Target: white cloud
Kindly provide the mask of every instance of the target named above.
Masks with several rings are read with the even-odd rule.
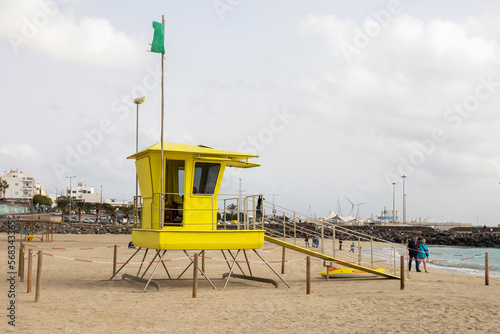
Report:
[[[490,75],[493,69],[499,66],[499,47],[495,40],[487,39],[475,32],[482,29],[477,21],[468,20],[461,24],[449,21],[437,20],[427,23],[407,15],[393,18],[390,25],[383,29],[379,35],[372,38],[370,43],[364,48],[359,48],[359,54],[352,55],[352,62],[347,61],[340,50],[341,43],[351,43],[354,47],[354,36],[364,28],[352,21],[340,20],[332,16],[309,16],[299,24],[299,31],[303,36],[317,35],[322,36],[328,45],[330,58],[316,65],[322,68],[322,77],[308,78],[300,85],[323,100],[334,110],[337,105],[343,109],[350,105],[351,112],[357,113],[361,110],[380,107],[378,112],[392,117],[400,115],[406,118],[411,115],[421,117],[440,118],[445,108],[454,103],[462,102],[465,97],[473,92],[478,77]],[[329,96],[325,96],[325,89]]]
[[[363,25],[351,20],[342,20],[330,15],[310,15],[298,24],[298,33],[304,38],[320,36],[325,46],[325,53],[309,61],[319,75],[301,77],[300,85],[312,112],[319,114],[326,120],[342,142],[341,147],[348,147],[351,164],[366,167],[358,170],[360,174],[369,175],[369,179],[360,182],[351,171],[346,171],[346,176],[352,184],[346,188],[357,189],[373,203],[378,193],[372,189],[387,190],[377,180],[388,172],[397,177],[403,160],[420,159],[411,169],[410,184],[427,184],[430,179],[449,191],[462,193],[486,182],[494,172],[499,160],[495,145],[500,139],[497,129],[500,122],[495,111],[500,100],[500,74],[499,41],[500,25],[493,20],[474,18],[457,21],[435,19],[428,22],[405,13],[396,17],[363,47],[348,61],[341,49],[341,45],[349,44],[355,47],[355,36],[363,29]],[[463,106],[465,101],[476,94],[476,89],[481,83],[480,78],[492,78],[495,86],[487,98],[480,100],[477,107],[454,124],[445,118],[445,112],[457,105]],[[444,191],[426,193],[424,186],[414,190],[414,212],[440,211],[429,207]],[[446,138],[440,143],[435,142],[427,155],[420,152],[423,143],[429,143],[435,128],[442,129]],[[454,208],[454,217],[466,215],[467,208]],[[342,159],[345,153],[340,148],[337,153]],[[488,92],[483,87],[479,92]],[[338,187],[344,182],[339,180]]]
[[[72,7],[77,5],[77,1],[61,1],[51,0],[31,1],[24,0],[20,1],[5,1],[0,12],[0,30],[7,38],[8,42],[13,49],[18,52],[26,50],[43,53],[62,61],[74,62],[111,68],[135,68],[145,63],[147,54],[145,50],[148,44],[144,37],[130,36],[118,30],[107,19],[96,17],[81,17],[78,21],[73,12]]]
[[[28,167],[31,171],[35,167],[40,167],[42,163],[41,162],[43,159],[42,155],[33,147],[29,145],[25,144],[6,144],[0,147],[0,158],[1,164],[0,169],[2,166],[4,170],[17,169],[28,171]]]

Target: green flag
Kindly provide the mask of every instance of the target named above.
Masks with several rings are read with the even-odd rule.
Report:
[[[153,40],[151,46],[151,52],[160,53],[161,53],[163,57],[165,53],[164,42],[164,23],[160,23],[155,21],[153,21],[154,35]]]

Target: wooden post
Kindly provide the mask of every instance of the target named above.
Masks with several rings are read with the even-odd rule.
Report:
[[[362,256],[361,254],[361,250],[360,237],[358,237],[358,265],[361,265]]]
[[[306,294],[310,294],[311,292],[311,260],[310,256],[307,256],[306,261]]]
[[[113,275],[117,274],[116,273],[117,256],[117,245],[114,245],[114,249],[113,264]]]
[[[205,272],[205,250],[203,250],[202,253],[202,271]]]
[[[394,261],[393,268],[395,274],[396,271],[396,260],[395,249],[393,245],[392,247],[391,254],[393,254],[393,263]]]
[[[326,267],[326,280],[328,283],[329,279],[329,275],[330,269],[333,265],[333,262],[329,261],[323,261],[323,266]]]
[[[333,255],[334,259],[336,255],[336,239],[335,239],[336,237],[335,226],[332,226],[332,231],[333,251]]]
[[[373,236],[370,241],[371,241],[371,267],[373,270],[374,266],[373,251]]]
[[[255,226],[256,224],[256,214],[257,210],[256,209],[256,205],[255,196],[252,196],[252,207],[253,211],[252,217],[253,215],[252,220],[253,230],[257,229],[256,228]]]
[[[296,214],[294,211],[294,224],[293,222],[294,226],[293,224],[294,228],[294,245],[296,245],[296,231],[297,233],[296,226]]]
[[[406,248],[406,252],[404,253],[406,253],[406,257],[408,262],[408,267],[410,270],[409,264],[410,264],[409,260],[410,262],[409,252],[408,248]],[[408,275],[410,279],[410,272],[408,272]],[[408,241],[405,243],[408,244]]]
[[[283,241],[286,241],[286,225],[285,214],[286,213],[282,212],[283,226]]]
[[[42,257],[43,255],[41,250],[39,251],[38,252],[38,259],[37,272],[36,287],[35,302],[39,302],[40,300],[41,281],[42,263]]]
[[[54,229],[54,225],[52,222],[51,227],[51,241],[53,241]]]
[[[19,267],[19,272],[20,282],[24,282],[24,272],[25,267],[24,263],[25,245],[21,243],[20,248]]]
[[[285,259],[286,261],[285,253],[286,249],[284,246],[282,249],[282,257],[281,270],[281,274],[285,274]]]
[[[193,285],[192,298],[197,298],[198,284],[198,255],[196,252],[194,255],[193,278]]]
[[[324,225],[322,225],[321,228],[321,253],[324,254]]]
[[[32,260],[33,254],[32,249],[29,249],[28,258],[28,268],[27,287],[27,293],[30,293],[32,289]]]
[[[403,290],[404,290],[405,285],[404,282],[404,266],[405,268],[404,261],[404,257],[402,254],[400,257],[400,289]]]
[[[24,252],[23,243],[21,242],[19,246],[19,255],[18,272],[18,276],[21,277],[22,275],[22,271],[24,268],[23,262],[24,258]],[[23,282],[23,280],[20,281]]]
[[[489,284],[489,254],[487,251],[485,254],[485,285],[488,286]]]

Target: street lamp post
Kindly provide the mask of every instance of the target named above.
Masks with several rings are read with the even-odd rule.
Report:
[[[238,203],[237,207],[238,211],[237,213],[238,219],[237,217],[238,221],[238,225],[240,221],[240,217],[241,207],[240,209],[241,201],[241,191],[242,193],[241,186],[241,178],[239,178],[239,190]]]
[[[275,196],[276,196],[280,195],[277,193],[275,194],[270,194],[268,195],[273,196],[273,216],[275,220],[276,214],[275,206],[274,202]]]
[[[392,222],[394,225],[395,221],[395,187],[396,183],[394,182],[392,183],[393,187],[393,203],[392,218]]]
[[[403,224],[406,224],[406,198],[405,187],[405,183],[406,175],[401,176],[401,177],[403,180]]]
[[[237,219],[239,223],[241,209],[240,206],[242,203],[241,196],[242,198],[242,192],[244,192],[247,190],[242,190],[241,187],[242,183],[242,179],[240,177],[239,180],[239,188],[238,193],[239,193],[238,197],[237,212]]]
[[[134,102],[137,106],[136,128],[136,154],[138,151],[138,141],[139,121],[139,105],[145,102],[145,96],[142,97],[134,99]],[[134,200],[134,225],[137,226],[138,216],[138,179],[137,170],[136,172],[136,192]]]
[[[72,182],[71,184],[72,178],[74,178],[77,176],[67,176],[65,177],[70,179],[70,216],[72,216],[71,212],[72,210]]]

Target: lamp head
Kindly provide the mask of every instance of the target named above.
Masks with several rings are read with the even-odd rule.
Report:
[[[143,104],[141,103],[145,102],[145,96],[141,97],[134,99],[134,104]]]

